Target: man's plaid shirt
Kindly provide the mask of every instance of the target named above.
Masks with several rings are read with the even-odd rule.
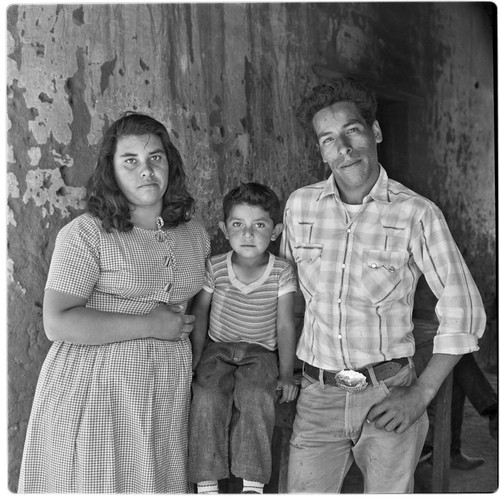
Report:
[[[325,181],[299,189],[290,196],[285,208],[284,219],[285,227],[281,244],[281,255],[296,264],[300,287],[306,302],[303,330],[297,348],[297,358],[322,369],[336,371],[346,368],[359,369],[369,364],[414,355],[412,313],[417,280],[423,274],[438,300],[436,310],[440,324],[434,342],[434,353],[461,354],[476,351],[485,326],[485,312],[479,292],[450,232],[442,213],[434,203],[387,177],[382,166],[379,178],[369,194],[365,197],[360,211],[350,220],[344,207],[332,175]]]

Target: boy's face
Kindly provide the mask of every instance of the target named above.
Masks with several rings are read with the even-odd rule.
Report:
[[[267,249],[271,241],[276,239],[283,229],[283,225],[279,223],[275,226],[268,212],[261,207],[242,203],[233,206],[225,223],[223,221],[219,222],[219,226],[228,240],[232,248],[238,255],[248,258],[254,258],[264,253]]]

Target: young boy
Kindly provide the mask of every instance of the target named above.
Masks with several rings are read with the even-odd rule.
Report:
[[[219,224],[232,249],[227,253],[212,257],[208,262],[204,288],[196,297],[192,312],[196,317],[192,334],[194,379],[190,426],[189,476],[191,481],[197,483],[198,493],[218,494],[218,480],[229,477],[229,460],[232,474],[243,479],[243,493],[262,493],[264,484],[268,483],[271,475],[271,442],[275,418],[274,405],[281,390],[280,402],[293,401],[298,393],[298,387],[292,378],[295,355],[295,331],[293,313],[294,294],[298,286],[293,267],[286,261],[267,252],[269,244],[279,236],[282,230],[279,199],[271,189],[258,183],[247,183],[235,188],[225,196],[223,203],[224,219]],[[209,337],[204,351],[207,329]]]

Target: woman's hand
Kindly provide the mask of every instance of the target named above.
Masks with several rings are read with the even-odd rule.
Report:
[[[176,341],[188,338],[193,329],[193,325],[195,318],[193,315],[187,315],[182,313],[182,307],[178,305],[162,305],[155,308],[147,315],[151,325],[151,336],[155,338],[163,340]]]

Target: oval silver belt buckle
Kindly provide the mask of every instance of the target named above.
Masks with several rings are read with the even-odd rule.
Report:
[[[362,374],[353,370],[342,370],[336,374],[335,379],[337,386],[349,392],[359,392],[363,390],[368,386],[367,382],[366,377]]]

